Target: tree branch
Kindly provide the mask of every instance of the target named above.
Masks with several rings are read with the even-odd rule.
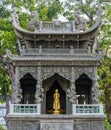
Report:
[[[15,71],[14,71],[14,66],[12,65],[12,63],[9,62],[6,58],[0,55],[0,59],[2,63],[3,63],[4,65],[0,64],[1,69],[3,69],[8,75],[9,76],[12,82],[13,83],[15,79]],[[4,65],[6,65],[4,66]]]

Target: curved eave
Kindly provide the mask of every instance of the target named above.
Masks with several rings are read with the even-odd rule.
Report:
[[[100,59],[101,59],[100,57],[96,58],[92,57],[93,58],[89,57],[91,58],[87,57],[89,58],[85,57],[87,58],[80,56],[82,57],[76,58],[77,57],[72,58],[58,57],[50,57],[52,58],[44,57],[32,57],[34,58],[29,57],[25,58],[27,57],[23,58],[25,57],[20,57],[16,58],[18,57],[14,58],[13,56],[12,60],[15,66],[25,66],[23,65],[28,66],[40,66],[38,65],[45,66],[43,65],[47,66],[45,65],[50,66],[63,66],[61,67],[66,66],[91,66],[89,67],[94,66],[99,66],[100,64]]]
[[[98,29],[101,23],[101,19],[95,23],[92,27],[83,32],[67,32],[69,33],[63,32],[57,32],[57,33],[55,32],[51,33],[47,32],[43,33],[45,32],[31,32],[24,29],[15,21],[17,21],[15,17],[13,17],[12,20],[12,24],[14,28],[14,30],[18,38],[21,38],[25,40],[34,40],[36,37],[36,40],[39,36],[43,36],[41,37],[52,35],[50,36],[56,35],[61,36],[65,35],[63,36],[74,36],[72,37],[76,40],[91,40],[95,39],[96,34],[97,36]]]

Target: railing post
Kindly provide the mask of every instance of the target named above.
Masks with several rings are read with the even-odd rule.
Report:
[[[41,114],[41,104],[37,104],[37,114]]]
[[[10,106],[10,114],[13,114],[14,104],[9,104]]]
[[[39,25],[40,33],[42,31],[42,27],[43,23],[44,22],[40,21]]]
[[[42,46],[40,44],[39,49],[39,53],[42,53]]]
[[[100,114],[104,114],[103,111],[103,105],[102,102],[99,106],[100,112]]]
[[[76,114],[76,104],[72,104],[72,113],[73,115]]]
[[[73,54],[74,52],[73,46],[71,46],[70,50],[70,54]]]
[[[72,21],[72,30],[74,33],[75,29],[75,21]]]

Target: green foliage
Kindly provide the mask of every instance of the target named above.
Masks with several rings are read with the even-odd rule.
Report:
[[[7,31],[12,31],[12,26],[10,22],[9,23],[9,19],[3,18],[1,18],[0,21],[0,30]]]
[[[61,5],[59,1],[60,0],[54,0],[53,2],[49,2],[48,8],[48,12],[47,16],[49,20],[52,20],[54,17],[56,19],[59,14],[62,13],[63,10]]]
[[[39,10],[38,8],[39,16],[40,20],[45,21],[48,19],[48,15],[47,17],[48,13],[48,9],[46,5],[41,5],[43,6],[40,6]]]
[[[8,11],[4,4],[4,3],[2,4],[5,6],[1,7],[4,9],[4,12],[0,12],[1,17],[0,22],[0,55],[5,56],[7,49],[11,51],[12,53],[16,53],[16,37],[11,24],[9,18],[10,16]],[[4,101],[6,98],[6,96],[10,95],[11,91],[11,83],[10,79],[7,74],[4,70],[3,68],[7,67],[4,65],[6,64],[2,64],[4,63],[0,60],[0,95],[3,95],[4,97]],[[4,102],[2,101],[0,101],[0,102]]]
[[[6,96],[11,94],[11,82],[9,77],[6,73],[6,72],[1,69],[0,70],[0,93],[2,93],[6,99]]]
[[[15,35],[13,31],[7,32],[9,31],[1,31],[0,29],[0,54],[3,54],[1,55],[5,54],[7,49],[8,49],[14,53],[15,51],[16,40],[15,39]]]
[[[107,119],[106,117],[105,122],[105,129],[107,130],[111,130],[111,125]]]
[[[20,13],[19,18],[20,24],[24,29],[28,29],[27,25],[29,20],[29,17],[27,13]],[[25,21],[25,22],[24,23],[24,21]]]
[[[5,130],[5,127],[4,129],[3,125],[0,124],[0,130]]]
[[[111,77],[111,70],[110,66],[111,62],[110,64],[110,57],[109,59],[106,55],[101,63],[101,65],[99,69],[98,68],[98,73],[99,79],[98,80],[99,84],[99,88],[102,92],[101,95],[100,100],[105,103],[105,94],[104,96],[105,93],[104,92],[106,88],[107,85],[108,87],[111,83],[111,79],[110,81]]]

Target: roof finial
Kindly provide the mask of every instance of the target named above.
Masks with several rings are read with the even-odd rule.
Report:
[[[29,21],[28,26],[29,29],[35,29],[36,27],[39,23],[39,15],[37,11],[33,11],[32,13],[31,11],[31,18],[33,18]]]

